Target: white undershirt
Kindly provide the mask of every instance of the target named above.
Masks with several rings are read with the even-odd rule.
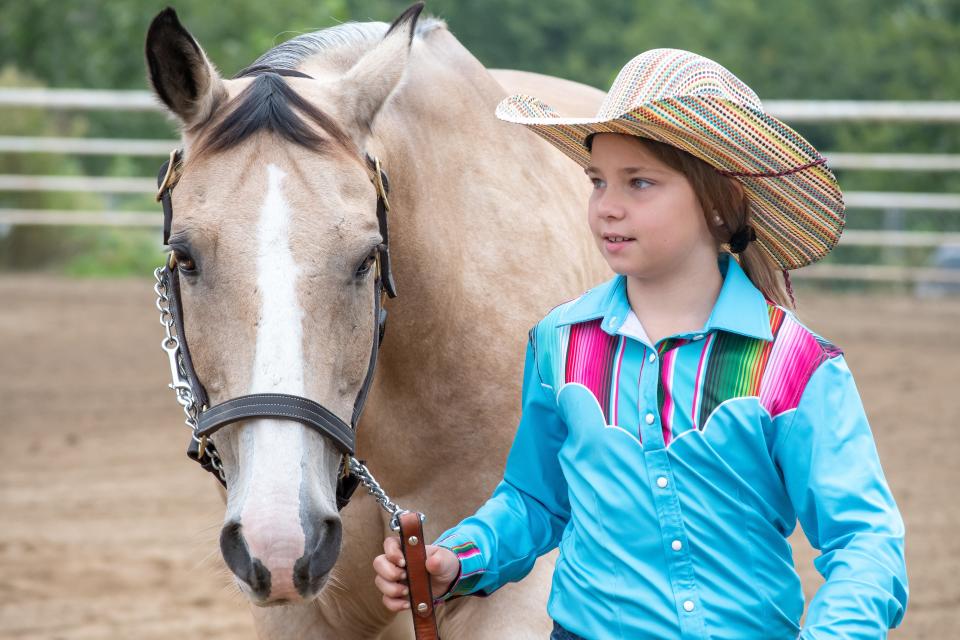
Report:
[[[651,341],[635,313],[631,308],[628,313],[626,318],[618,331],[619,334],[634,338],[642,342],[648,346],[652,346]]]

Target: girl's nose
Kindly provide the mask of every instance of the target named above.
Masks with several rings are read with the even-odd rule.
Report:
[[[596,203],[597,211],[600,216],[606,218],[621,218],[625,214],[625,210],[623,200],[615,190],[607,188],[603,192],[599,194]]]

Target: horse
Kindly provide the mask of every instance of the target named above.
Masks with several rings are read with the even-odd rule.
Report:
[[[173,222],[168,243],[180,266],[184,328],[196,373],[213,403],[247,393],[286,393],[311,398],[347,421],[370,361],[374,322],[372,265],[380,242],[376,192],[364,154],[377,157],[389,176],[390,246],[398,296],[384,302],[389,321],[356,439],[357,451],[396,502],[423,512],[428,540],[478,508],[498,483],[517,422],[524,347],[530,328],[551,309],[610,276],[584,221],[590,184],[577,166],[536,135],[494,118],[495,105],[509,92],[526,91],[543,97],[566,112],[594,114],[604,93],[585,85],[528,72],[486,69],[453,35],[442,20],[424,15],[418,2],[389,24],[351,22],[292,38],[265,52],[247,68],[261,71],[224,79],[172,8],[157,14],[148,30],[145,47],[148,79],[157,98],[181,126],[181,175],[172,196]],[[334,496],[342,456],[329,439],[296,421],[257,417],[222,428],[211,439],[221,459],[226,488],[221,547],[225,562],[250,602],[257,634],[264,638],[412,638],[410,619],[387,611],[374,584],[371,564],[390,531],[388,515],[365,493],[338,512]],[[484,598],[456,598],[436,608],[441,635],[456,639],[546,638],[551,624],[544,608],[553,564],[548,553],[525,579]]]

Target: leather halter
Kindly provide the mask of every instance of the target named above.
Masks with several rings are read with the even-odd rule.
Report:
[[[371,179],[377,192],[377,215],[382,241],[377,251],[374,291],[374,332],[367,374],[355,401],[350,424],[317,402],[300,396],[276,393],[249,394],[231,399],[210,407],[207,394],[195,371],[186,341],[177,261],[172,250],[162,271],[170,286],[170,312],[174,320],[186,376],[194,396],[201,405],[197,427],[188,447],[188,456],[225,483],[213,466],[210,454],[214,449],[209,437],[227,425],[248,419],[265,417],[297,421],[327,437],[345,457],[355,454],[355,433],[373,378],[379,349],[385,332],[386,310],[382,308],[382,296],[397,297],[390,261],[387,215],[390,207],[387,197],[389,185],[386,173],[382,169],[377,158],[364,154],[373,174]],[[163,205],[163,242],[168,245],[173,216],[171,195],[178,181],[182,152],[176,149],[161,167],[158,177],[157,200]],[[349,473],[349,464],[345,473],[339,475],[336,496],[338,511],[344,507],[359,483],[359,478]],[[298,72],[254,66],[242,75],[256,75],[269,72],[287,76],[310,77]]]

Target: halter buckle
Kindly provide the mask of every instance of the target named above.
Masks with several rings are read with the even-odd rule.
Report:
[[[177,172],[176,169],[179,163],[179,149],[173,149],[170,153],[165,174],[159,185],[155,200],[158,202],[162,201],[163,194],[167,189],[172,187],[177,181],[173,178]]]

